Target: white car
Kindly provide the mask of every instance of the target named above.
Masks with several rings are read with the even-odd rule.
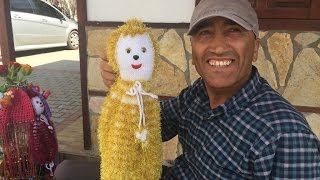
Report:
[[[74,21],[70,19],[61,12],[55,7],[44,1],[40,0],[10,0],[12,27],[15,50],[18,51],[38,49],[46,48],[59,47],[65,46],[69,49],[77,49],[79,46],[78,28],[78,24]]]

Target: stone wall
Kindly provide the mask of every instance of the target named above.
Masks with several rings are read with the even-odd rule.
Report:
[[[293,104],[304,106],[320,107],[320,32],[301,32],[279,31],[267,31],[265,32],[260,32],[261,44],[258,61],[254,65],[259,69],[260,73],[270,84],[273,87]],[[159,95],[170,96],[176,96],[182,89],[191,84],[199,77],[194,67],[191,62],[191,48],[189,38],[186,34],[186,29],[154,29],[153,31],[160,44],[160,49],[161,61],[159,71],[156,72],[156,79],[153,83],[155,93]],[[99,67],[100,60],[99,56],[105,52],[105,48],[106,40],[112,30],[111,28],[105,28],[87,27],[87,40],[88,44],[87,48],[88,62],[88,85],[89,91],[107,91],[100,76]],[[92,133],[93,151],[97,152],[97,142],[96,138],[97,120],[99,116],[100,106],[105,97],[89,95],[90,118]],[[320,137],[320,114],[310,113],[304,113],[313,129],[316,134]],[[177,150],[177,143],[176,138],[173,141],[164,143],[165,153],[165,159],[175,159]]]

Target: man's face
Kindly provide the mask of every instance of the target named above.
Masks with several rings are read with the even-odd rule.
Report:
[[[243,86],[250,77],[252,68],[252,62],[257,60],[257,56],[259,45],[259,39],[256,39],[253,32],[247,30],[241,26],[230,20],[222,17],[214,17],[203,22],[197,27],[195,32],[192,35],[191,39],[193,62],[199,75],[204,79],[207,90],[211,89],[216,90],[220,89],[237,90]]]

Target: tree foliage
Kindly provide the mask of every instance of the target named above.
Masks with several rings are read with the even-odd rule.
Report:
[[[76,1],[77,0],[46,0],[50,3],[54,5],[59,8],[62,12],[64,14],[71,19],[77,20]]]

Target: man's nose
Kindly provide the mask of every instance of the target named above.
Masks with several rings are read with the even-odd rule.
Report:
[[[228,41],[224,34],[222,33],[216,33],[212,39],[212,42],[210,44],[210,50],[215,53],[217,54],[221,54],[225,52],[229,45],[228,46]]]

